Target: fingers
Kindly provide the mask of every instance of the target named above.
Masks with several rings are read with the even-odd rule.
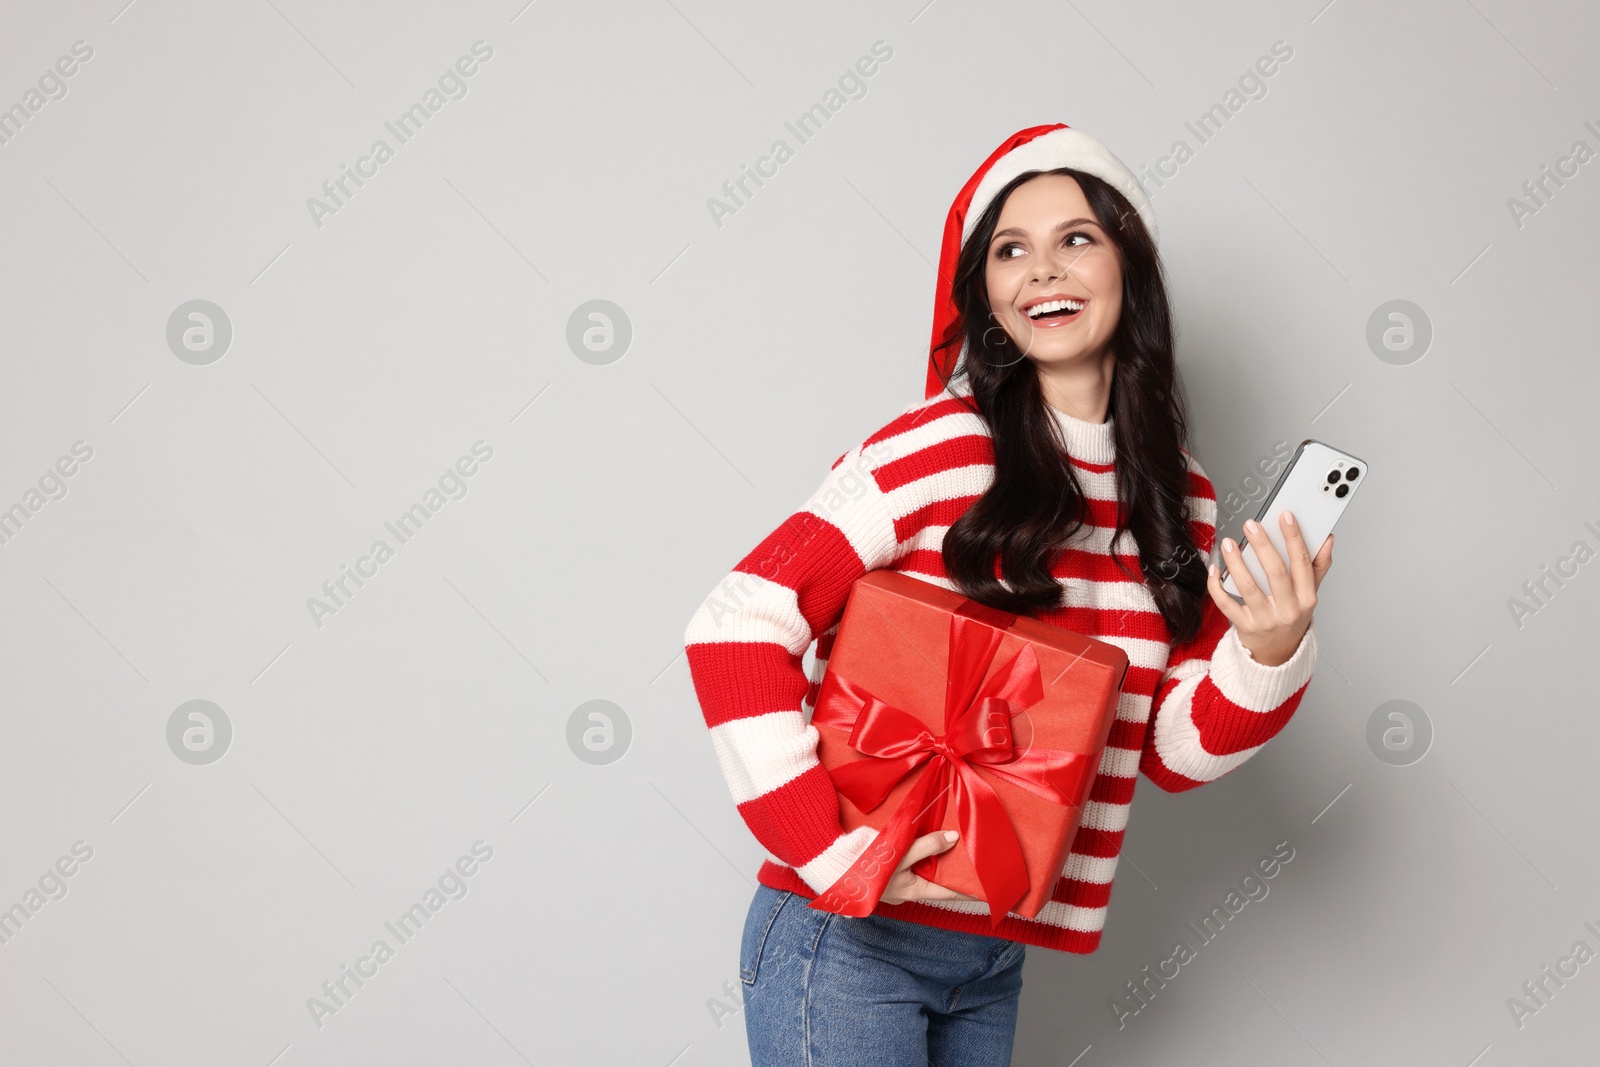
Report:
[[[925,881],[908,869],[922,859],[953,847],[958,836],[955,831],[935,831],[915,838],[903,857],[880,897],[884,902],[897,904],[917,897],[919,885]]]
[[[1312,562],[1314,577],[1314,587],[1320,587],[1322,580],[1331,566],[1333,539],[1331,532]]]
[[[1230,574],[1240,595],[1244,598],[1246,605],[1253,609],[1265,608],[1267,602],[1266,595],[1258,586],[1251,572],[1243,561],[1242,550],[1231,538],[1224,538],[1221,547],[1222,554]]]
[[[916,900],[969,900],[976,901],[981,899],[948,888],[906,871],[898,873],[892,879],[881,898],[885,903],[898,904]]]
[[[909,868],[925,857],[948,850],[960,839],[957,831],[935,831],[916,838],[891,877],[880,899],[887,903],[896,904],[919,899],[976,900],[980,899],[931,882],[915,874]]]
[[[979,900],[980,898],[968,895],[918,877],[917,891],[913,896],[918,899],[959,900]]]
[[[905,871],[917,862],[930,855],[945,851],[953,846],[958,837],[956,831],[935,831],[916,838],[897,867],[897,872]],[[952,835],[946,838],[946,834]]]
[[[1270,585],[1269,597],[1279,600],[1287,600],[1292,598],[1294,591],[1290,574],[1281,556],[1261,525],[1253,519],[1245,522],[1244,533],[1249,543],[1254,547],[1258,560],[1266,574]]]
[[[1219,611],[1232,623],[1237,623],[1242,616],[1242,611],[1237,603],[1224,587],[1219,568],[1215,563],[1208,565],[1207,589]]]
[[[917,877],[909,872],[902,871],[892,875],[880,897],[881,902],[892,904],[900,904],[906,900],[908,891],[913,887]]]
[[[1285,546],[1288,556],[1294,594],[1298,595],[1315,588],[1313,562],[1301,528],[1290,512],[1285,510],[1280,517],[1279,523],[1285,539]]]

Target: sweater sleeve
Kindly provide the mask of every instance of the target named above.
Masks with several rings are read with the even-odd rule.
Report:
[[[872,471],[889,447],[869,441],[843,454],[811,497],[742,559],[708,596],[690,620],[684,638],[693,683],[721,770],[742,818],[771,857],[788,866],[820,894],[851,866],[878,833],[865,825],[847,834],[842,829],[835,786],[816,754],[819,733],[802,714],[810,683],[801,659],[815,638],[837,625],[853,582],[869,570],[885,567],[897,557],[899,543],[888,503]]]
[[[1194,638],[1174,646],[1153,698],[1150,723],[1144,742],[1139,768],[1161,788],[1177,793],[1215,780],[1244,763],[1283,728],[1296,711],[1312,675],[1317,654],[1315,627],[1308,628],[1294,654],[1284,663],[1269,667],[1257,662],[1239,640],[1238,633],[1207,593],[1203,606],[1202,625]],[[1190,528],[1201,551],[1209,561],[1216,537],[1217,504],[1212,484],[1190,456]]]

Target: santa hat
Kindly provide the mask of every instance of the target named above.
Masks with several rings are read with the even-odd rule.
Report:
[[[1119,191],[1135,208],[1153,240],[1157,239],[1157,228],[1150,202],[1131,170],[1094,137],[1059,123],[1032,127],[1013,134],[997,148],[963,186],[947,216],[942,243],[926,387],[926,398],[933,398],[945,388],[944,380],[968,351],[964,340],[959,357],[935,349],[961,317],[953,300],[952,289],[956,265],[962,246],[978,219],[1001,189],[1022,173],[1068,167],[1097,176]]]

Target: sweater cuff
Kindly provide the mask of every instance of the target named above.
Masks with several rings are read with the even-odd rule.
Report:
[[[805,864],[795,868],[797,874],[819,895],[827,891],[856,861],[879,834],[872,826],[862,825],[836,839],[829,847]]]
[[[1213,682],[1229,701],[1249,711],[1266,712],[1276,709],[1312,678],[1317,654],[1316,636],[1313,624],[1304,634],[1294,654],[1282,664],[1271,666],[1260,664],[1240,642],[1236,628],[1230,626],[1215,650],[1210,671]]]

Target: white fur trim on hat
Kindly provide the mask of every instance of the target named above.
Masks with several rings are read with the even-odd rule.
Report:
[[[1138,212],[1153,241],[1158,241],[1158,231],[1150,201],[1131,170],[1099,141],[1078,129],[1068,127],[1054,130],[1016,147],[995,163],[984,176],[974,191],[971,203],[964,216],[962,239],[964,243],[976,222],[996,194],[1013,179],[1028,171],[1046,171],[1061,167],[1078,169],[1105,180],[1125,196]]]

